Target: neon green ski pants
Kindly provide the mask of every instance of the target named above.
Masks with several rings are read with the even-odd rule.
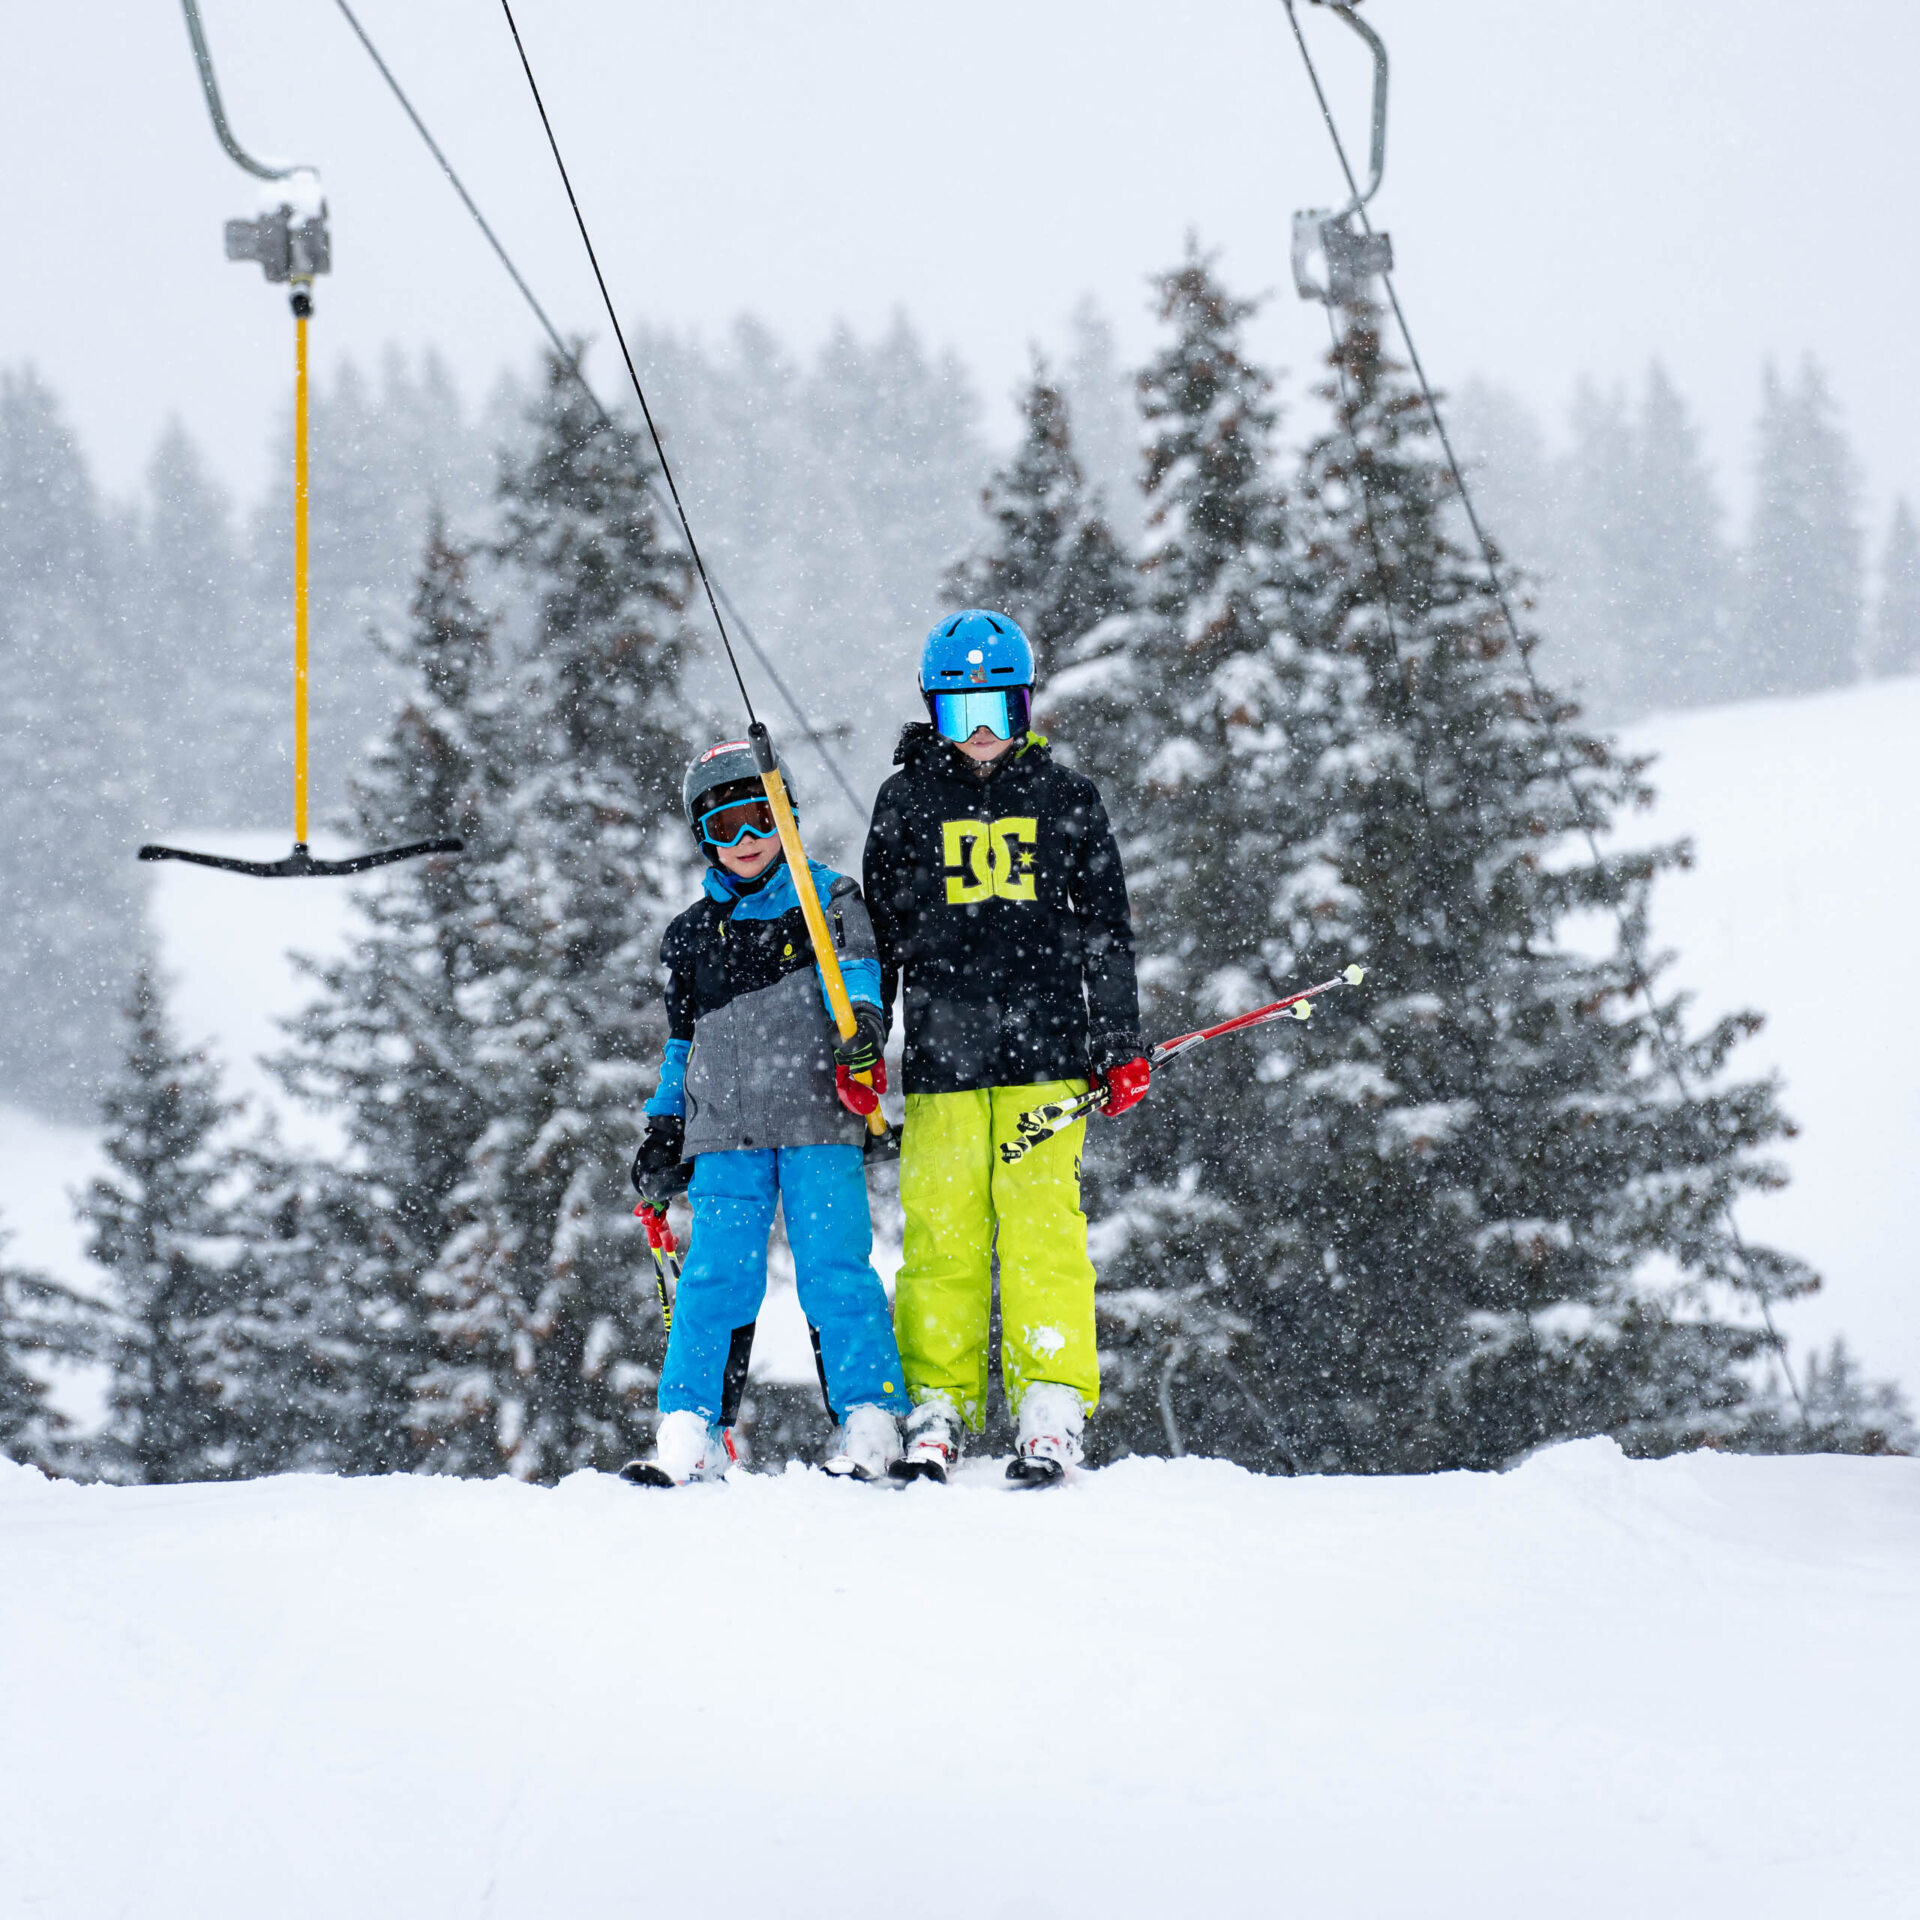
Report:
[[[1002,1317],[1002,1371],[1009,1402],[1016,1411],[1028,1386],[1042,1380],[1074,1387],[1090,1412],[1099,1398],[1093,1267],[1087,1251],[1087,1225],[1079,1196],[1084,1120],[1063,1131],[1011,1166],[1000,1161],[998,1145],[1015,1137],[1016,1116],[1029,1108],[1086,1091],[1086,1081],[1075,1080],[907,1097],[899,1187],[905,1216],[904,1258],[895,1293],[896,1334],[906,1384],[916,1404],[935,1392],[949,1397],[970,1429],[980,1431],[986,1415],[993,1258],[998,1254]]]

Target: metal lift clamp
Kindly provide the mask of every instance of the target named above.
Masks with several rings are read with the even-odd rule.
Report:
[[[1337,211],[1314,209],[1297,212],[1293,218],[1290,260],[1298,296],[1332,307],[1348,305],[1364,296],[1369,281],[1391,272],[1394,264],[1390,235],[1372,230],[1363,211],[1381,186],[1385,161],[1389,68],[1385,44],[1354,9],[1359,0],[1312,0],[1343,19],[1369,45],[1374,65],[1371,121],[1370,180],[1364,191],[1356,190],[1347,205]],[[1324,265],[1324,279],[1316,279],[1312,270],[1316,255]]]

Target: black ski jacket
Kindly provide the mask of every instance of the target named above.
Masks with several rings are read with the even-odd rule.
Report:
[[[1121,861],[1099,792],[1089,779],[1055,763],[1042,736],[1035,734],[985,776],[923,722],[906,728],[894,758],[901,769],[880,790],[865,851],[865,889],[881,960],[883,1000],[888,1007],[904,978],[905,1092],[938,1093],[1081,1077],[1141,1053],[1130,913]]]

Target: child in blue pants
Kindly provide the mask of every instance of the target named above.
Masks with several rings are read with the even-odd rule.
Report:
[[[662,944],[670,1038],[633,1176],[644,1201],[661,1208],[671,1192],[687,1186],[694,1220],[659,1387],[656,1456],[622,1470],[638,1484],[671,1485],[722,1474],[734,1458],[731,1432],[746,1378],[776,1204],[783,1207],[801,1306],[811,1327],[829,1409],[839,1428],[828,1472],[876,1480],[899,1458],[898,1414],[906,1398],[886,1295],[871,1265],[871,1229],[864,1170],[865,1118],[878,1096],[853,1078],[867,1072],[884,1091],[880,973],[872,929],[855,881],[811,864],[858,1026],[854,1038],[838,1043],[793,882],[749,744],[726,741],[690,765],[682,790],[688,821],[710,864],[701,899],[671,923]]]

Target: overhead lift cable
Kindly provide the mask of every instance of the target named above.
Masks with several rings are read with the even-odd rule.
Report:
[[[770,734],[756,714],[725,623],[612,298],[509,1],[500,2],[606,310],[687,545],[705,591],[708,604],[749,718],[748,736],[813,950],[836,1029],[842,1042],[853,1040],[858,1030],[834,942],[826,922],[785,781]],[[865,1117],[872,1144],[889,1144],[889,1126],[877,1102]],[[872,1073],[863,1070],[852,1077],[871,1086]]]
[[[1366,206],[1379,187],[1384,158],[1387,53],[1377,34],[1353,10],[1358,0],[1311,0],[1339,16],[1367,42],[1375,60],[1370,186],[1362,193],[1298,18],[1295,0],[1281,0],[1351,199],[1338,215],[1302,214],[1295,219],[1294,269],[1303,297],[1323,298],[1330,310],[1348,296],[1370,276],[1381,281],[1474,538],[1495,601],[1530,690],[1535,717],[1552,746],[1555,769],[1572,803],[1575,817],[1596,871],[1604,866],[1597,827],[1572,767],[1567,747],[1516,620],[1494,548],[1482,522],[1394,284],[1390,239],[1373,228]],[[1624,905],[1615,905],[1615,917],[1636,990],[1651,1014],[1657,1053],[1682,1099],[1693,1099],[1693,1084],[1682,1059],[1669,1014],[1656,997],[1640,934]],[[1729,1198],[1720,1199],[1719,1213],[1762,1317],[1768,1339],[1805,1429],[1811,1419],[1764,1285],[1759,1279]],[[1324,289],[1310,288],[1304,274],[1302,221],[1317,225],[1326,258],[1329,279]]]
[[[615,425],[613,417],[587,379],[574,351],[570,348],[348,2],[334,2],[541,327],[562,367],[571,376],[607,428]],[[810,723],[797,697],[720,581],[708,578],[709,588],[781,698],[801,734],[813,748],[859,824],[864,823],[865,811],[823,736]],[[670,504],[649,472],[641,470],[642,483],[664,509]]]

